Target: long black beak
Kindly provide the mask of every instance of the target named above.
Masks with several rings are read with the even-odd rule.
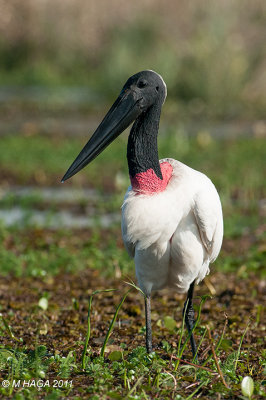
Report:
[[[63,182],[73,176],[99,155],[108,145],[132,123],[141,113],[139,102],[142,98],[134,91],[127,89],[126,91],[121,93],[101,123],[88,142],[81,151],[80,153],[69,168],[63,178],[61,182]]]

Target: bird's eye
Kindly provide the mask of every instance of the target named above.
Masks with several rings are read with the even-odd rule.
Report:
[[[147,86],[148,85],[147,81],[143,80],[140,80],[137,85],[139,89],[140,88],[143,88]]]
[[[156,90],[158,93],[159,89],[159,86],[156,86]]]

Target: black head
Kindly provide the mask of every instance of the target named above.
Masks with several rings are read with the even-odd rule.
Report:
[[[166,86],[160,75],[150,70],[145,70],[134,75],[129,78],[123,88],[119,96],[101,123],[63,177],[62,182],[74,175],[83,168],[96,157],[120,134],[134,121],[154,105],[161,107],[165,100],[166,96]]]
[[[123,88],[121,93],[123,93],[127,90],[131,90],[136,92],[136,94],[142,99],[139,101],[139,105],[144,112],[152,105],[158,103],[162,105],[164,103],[167,93],[166,85],[161,76],[155,72],[151,70],[144,70],[130,77],[125,84]]]

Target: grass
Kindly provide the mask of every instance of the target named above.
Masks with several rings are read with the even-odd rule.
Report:
[[[220,194],[223,205],[225,224],[225,237],[222,251],[212,268],[210,276],[197,288],[195,302],[197,317],[195,336],[198,346],[198,360],[192,357],[182,315],[184,298],[171,291],[156,292],[152,298],[152,316],[154,353],[147,355],[144,345],[145,335],[143,297],[132,284],[129,294],[127,282],[134,276],[133,263],[124,250],[118,224],[106,229],[47,229],[24,225],[7,227],[0,223],[0,397],[18,400],[49,399],[166,399],[262,399],[265,384],[264,307],[263,279],[265,275],[265,226],[262,219],[265,214],[265,139],[252,137],[236,139],[214,140],[211,132],[198,132],[194,138],[180,125],[171,125],[170,118],[186,121],[200,120],[245,121],[265,118],[265,94],[263,83],[265,57],[263,35],[265,28],[265,16],[260,0],[249,2],[217,2],[205,7],[199,2],[178,4],[168,0],[166,5],[157,1],[144,7],[129,2],[125,7],[110,7],[105,0],[95,8],[77,1],[74,13],[70,2],[63,7],[49,0],[43,18],[42,3],[25,1],[23,5],[7,3],[1,13],[2,38],[0,42],[0,84],[29,86],[54,88],[41,103],[17,99],[11,104],[2,101],[2,114],[9,119],[26,112],[32,117],[48,111],[50,116],[60,116],[72,104],[55,88],[79,85],[91,94],[79,105],[78,90],[75,106],[68,113],[100,111],[103,100],[110,104],[129,75],[143,69],[151,68],[161,73],[167,83],[169,95],[159,137],[159,157],[173,157],[207,174],[214,182]],[[13,186],[52,186],[61,189],[60,179],[88,138],[66,138],[59,135],[42,136],[38,134],[38,123],[25,125],[26,134],[1,136],[0,160],[1,182],[0,201],[0,208],[6,212],[13,207],[23,208],[29,216],[36,210],[50,210],[51,214],[64,208],[86,216],[87,211],[98,215],[119,211],[128,182],[125,134],[87,168],[63,186],[73,188],[93,187],[99,194],[98,200],[90,198],[76,202],[46,200],[38,193],[15,194]],[[99,106],[91,104],[94,94],[99,94]],[[4,379],[12,383],[9,387],[3,385]],[[162,125],[168,116],[168,125]]]
[[[259,200],[265,198],[264,178],[263,173],[266,154],[263,138],[247,138],[227,140],[213,140],[210,132],[203,135],[200,131],[196,138],[190,138],[185,132],[162,127],[162,132],[159,136],[159,153],[161,158],[169,156],[178,159],[186,164],[207,174],[213,181],[221,197],[225,218],[225,236],[232,236],[259,225],[262,204]],[[51,185],[60,188],[60,180],[64,173],[84,144],[86,140],[76,139],[64,139],[60,137],[26,136],[18,135],[16,136],[6,136],[1,139],[1,152],[0,167],[7,182],[23,185]],[[114,212],[118,210],[123,200],[123,196],[129,183],[127,170],[126,153],[126,134],[114,143],[93,163],[70,181],[63,184],[81,187],[89,185],[104,193],[112,193],[108,201],[97,201],[98,212]],[[43,208],[49,206],[36,195],[31,197],[16,198],[11,192],[9,196],[0,198],[0,205],[6,208],[11,206],[22,205],[30,210],[32,207]],[[55,211],[63,205],[50,204],[50,210]],[[86,204],[96,205],[89,198]],[[14,153],[16,157],[14,162]]]
[[[97,231],[97,229],[93,232],[86,230],[82,231],[54,231],[36,228],[30,230],[2,229],[1,234],[1,240],[4,245],[1,249],[1,275],[11,274],[17,276],[43,277],[57,274],[62,271],[69,272],[75,272],[85,268],[92,268],[101,270],[106,277],[110,277],[114,274],[116,269],[121,273],[129,273],[132,269],[131,262],[122,246],[119,228],[114,228],[109,231]],[[75,232],[76,241],[73,237],[73,232]],[[27,238],[25,238],[25,232],[27,232]],[[119,236],[119,240],[114,238]]]
[[[255,200],[263,194],[262,178],[265,155],[264,138],[259,139],[249,138],[222,140],[213,140],[209,131],[203,135],[200,131],[196,138],[191,138],[181,130],[162,127],[159,138],[159,153],[161,158],[168,157],[173,157],[209,175],[216,185],[222,197],[234,197],[231,201],[240,201],[244,204]],[[88,138],[80,139],[56,137],[48,137],[37,135],[30,136],[24,135],[13,135],[1,137],[1,156],[0,165],[1,169],[8,174],[7,179],[13,178],[16,182],[25,184],[38,181],[38,184],[46,184],[59,185],[62,176],[74,158],[79,152]],[[115,178],[118,172],[122,173],[122,190],[128,185],[127,173],[126,150],[127,135],[123,135],[115,142],[86,169],[72,180],[75,185],[87,184],[106,189],[110,180],[109,187],[115,191]]]
[[[264,119],[265,95],[263,88],[265,57],[263,37],[265,30],[265,11],[261,1],[245,2],[244,8],[241,0],[237,0],[233,4],[216,2],[205,8],[198,2],[177,4],[172,0],[167,0],[163,6],[158,0],[146,5],[140,3],[123,7],[114,7],[106,12],[109,4],[105,0],[95,6],[92,13],[90,5],[84,3],[76,5],[74,13],[71,4],[59,7],[55,11],[51,0],[47,0],[45,12],[41,4],[27,1],[20,8],[8,3],[2,11],[0,49],[1,62],[0,71],[0,84],[4,85],[71,86],[79,85],[103,94],[108,98],[116,96],[118,89],[130,75],[144,69],[154,69],[163,76],[167,84],[171,103],[179,106],[179,115],[190,118],[231,118],[246,119],[251,118]]]
[[[181,319],[184,297],[168,291],[153,294],[152,315],[154,353],[147,355],[144,347],[145,335],[143,297],[133,286],[130,292],[124,282],[133,277],[133,264],[124,249],[118,224],[106,229],[44,229],[36,227],[6,227],[2,224],[0,229],[1,289],[0,313],[0,368],[1,372],[0,395],[17,400],[41,398],[143,399],[163,398],[168,399],[217,398],[218,393],[225,399],[243,398],[240,384],[245,376],[250,376],[254,384],[254,393],[249,392],[252,384],[243,392],[253,399],[263,396],[263,371],[265,367],[263,311],[264,298],[262,282],[265,272],[265,237],[262,218],[263,209],[261,201],[265,196],[263,168],[265,153],[263,140],[257,138],[214,140],[209,133],[191,138],[183,132],[162,127],[159,144],[161,157],[172,156],[208,174],[215,182],[222,199],[225,218],[225,237],[222,251],[205,282],[197,288],[195,303],[198,319],[195,335],[199,347],[198,360],[192,358],[187,334]],[[2,137],[0,165],[5,177],[3,184],[10,188],[11,194],[0,198],[0,206],[8,211],[9,207],[20,206],[31,212],[35,209],[71,209],[76,204],[42,199],[40,195],[25,195],[21,198],[12,194],[12,185],[60,185],[59,180],[84,143],[79,139],[64,139],[60,137],[26,136],[19,135]],[[108,202],[89,199],[85,203],[98,214],[119,210],[128,182],[125,154],[126,136],[122,136],[89,167],[67,184],[71,188],[93,187],[100,193],[108,193]],[[2,380],[15,381],[17,386],[1,387]],[[83,199],[79,211],[85,213]],[[200,304],[204,299],[205,303],[200,310]]]
[[[227,317],[220,317],[220,326],[212,329],[198,310],[198,319],[199,325],[196,329],[196,338],[201,338],[200,363],[191,360],[187,334],[183,337],[183,345],[180,355],[175,344],[175,338],[182,335],[183,323],[178,323],[172,318],[175,324],[155,324],[153,329],[156,352],[148,355],[144,347],[137,344],[144,340],[140,319],[129,314],[131,300],[139,304],[138,296],[126,293],[121,299],[121,293],[114,294],[104,292],[93,293],[99,301],[90,304],[90,313],[92,334],[86,342],[86,351],[81,358],[81,353],[84,343],[77,339],[80,323],[81,305],[68,306],[68,313],[75,321],[75,334],[71,339],[61,330],[69,325],[66,321],[53,339],[53,348],[46,335],[50,327],[49,316],[58,314],[62,319],[63,311],[53,309],[53,299],[49,300],[49,307],[39,315],[39,324],[34,343],[30,345],[24,337],[24,345],[16,343],[13,337],[9,338],[6,345],[0,347],[0,364],[4,378],[13,384],[9,387],[0,389],[3,395],[18,399],[28,399],[41,398],[45,395],[55,397],[105,399],[113,398],[122,399],[150,399],[154,397],[184,399],[192,398],[198,394],[209,400],[218,393],[229,399],[241,398],[241,382],[244,376],[252,376],[255,386],[253,399],[263,394],[262,384],[265,361],[257,352],[262,347],[257,338],[254,343],[254,332],[263,332],[263,326],[248,321],[248,317],[241,311],[244,322],[239,331],[235,332],[229,316],[229,331],[226,327],[228,321]],[[98,308],[100,303],[111,297],[119,304],[116,310],[114,305],[106,306],[105,315]],[[103,334],[96,325],[98,311],[100,312],[105,328],[105,340],[100,340]],[[125,318],[130,322],[127,336],[121,334],[126,327]],[[60,339],[62,343],[69,342],[64,350],[58,348]],[[4,336],[7,331],[5,323],[0,327]],[[120,308],[128,294],[130,302],[125,301],[124,310]],[[233,301],[230,308],[239,307],[238,301]],[[135,346],[130,346],[130,337],[134,338]],[[155,296],[154,302],[160,305],[160,298]],[[209,338],[203,335],[207,328],[209,332]],[[185,359],[179,358],[183,350],[185,354]],[[114,328],[114,334],[110,338],[110,332]],[[212,354],[207,352],[212,345]],[[86,303],[83,298],[82,310]],[[161,341],[158,336],[167,338]],[[201,299],[201,306],[206,299]],[[13,382],[21,387],[14,387]],[[35,309],[34,314],[41,312]],[[249,332],[248,340],[244,340]]]

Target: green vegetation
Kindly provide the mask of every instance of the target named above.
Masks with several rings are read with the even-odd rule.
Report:
[[[93,232],[87,230],[83,231],[76,231],[76,240],[73,236],[73,232],[64,230],[54,231],[38,229],[26,230],[26,238],[25,235],[25,230],[5,229],[1,230],[1,242],[6,244],[1,249],[1,275],[11,274],[18,277],[27,276],[44,278],[51,275],[56,275],[62,272],[70,272],[74,273],[86,268],[91,268],[100,270],[102,275],[108,277],[114,276],[116,267],[124,274],[132,273],[132,264],[123,248],[120,240],[114,239],[120,237],[120,232],[119,228],[114,228],[107,231],[95,229]]]
[[[79,3],[74,12],[71,4],[54,7],[52,0],[46,0],[45,12],[41,3],[25,1],[21,4],[6,4],[2,11],[0,34],[0,55],[1,59],[0,76],[0,84],[7,85],[75,86],[80,85],[110,98],[114,97],[124,81],[132,74],[143,69],[154,69],[163,76],[168,86],[169,96],[168,109],[174,103],[179,105],[179,115],[191,118],[236,118],[240,119],[257,118],[264,118],[266,100],[263,82],[265,81],[265,52],[263,39],[265,31],[265,7],[261,1],[245,2],[244,7],[242,0],[226,3],[215,2],[207,7],[198,2],[177,4],[172,0],[168,0],[162,4],[158,0],[148,5],[130,3],[124,7],[110,7],[106,0],[93,7],[93,13],[90,4]]]
[[[225,237],[222,251],[211,270],[211,275],[196,289],[205,301],[200,314],[200,301],[197,297],[198,324],[195,333],[199,346],[198,360],[192,360],[186,331],[181,319],[184,298],[172,292],[153,295],[152,314],[155,352],[148,356],[144,348],[145,334],[142,295],[133,289],[124,297],[129,288],[124,282],[134,278],[134,267],[122,244],[119,224],[115,223],[107,229],[98,226],[88,229],[52,229],[22,226],[7,227],[2,224],[0,231],[1,286],[2,290],[0,326],[0,366],[2,379],[10,381],[12,386],[0,388],[0,393],[7,398],[24,399],[46,398],[141,399],[163,398],[167,399],[216,398],[218,392],[226,399],[241,398],[241,391],[254,400],[263,394],[263,370],[265,363],[263,348],[263,288],[260,283],[265,273],[265,235],[261,218],[264,212],[262,200],[265,196],[263,165],[265,158],[263,139],[253,138],[214,140],[210,134],[200,132],[194,137],[190,137],[180,128],[176,130],[162,127],[159,141],[160,155],[174,157],[208,174],[215,183],[222,198],[225,218]],[[40,210],[78,209],[83,216],[92,208],[97,215],[118,211],[128,184],[127,165],[125,157],[126,135],[120,138],[82,173],[63,185],[73,189],[89,187],[94,188],[99,197],[80,200],[79,205],[73,200],[57,201],[42,198],[40,194],[17,196],[12,190],[12,184],[49,185],[61,187],[60,178],[83,144],[83,140],[71,138],[16,135],[2,137],[0,167],[5,173],[4,188],[11,184],[11,191],[0,199],[0,208],[7,211],[13,207],[21,207],[29,213]],[[89,297],[95,292],[92,301],[88,304]],[[204,298],[211,293],[213,298]],[[12,385],[19,382],[20,388]],[[88,325],[86,320],[89,309]]]
[[[173,317],[166,314],[169,304],[164,304],[161,297],[155,296],[154,302],[160,307],[160,316],[165,315],[164,319],[159,319],[154,327],[154,339],[157,351],[147,356],[145,347],[137,345],[144,341],[144,331],[139,316],[140,298],[135,293],[127,292],[121,300],[121,293],[104,290],[97,290],[89,306],[91,322],[89,341],[86,345],[87,351],[81,362],[81,354],[84,344],[79,338],[85,327],[80,318],[81,311],[85,311],[86,300],[68,302],[67,309],[61,310],[55,306],[52,292],[46,307],[32,303],[31,308],[32,318],[24,324],[32,324],[37,319],[39,324],[34,327],[35,344],[22,345],[23,340],[16,338],[4,318],[0,319],[0,329],[3,336],[10,336],[5,346],[0,346],[0,367],[6,381],[11,382],[11,386],[0,388],[2,395],[18,399],[26,399],[43,398],[44,394],[49,398],[78,398],[107,399],[111,398],[150,399],[156,395],[161,398],[188,399],[198,395],[210,400],[218,392],[228,399],[240,398],[242,381],[245,376],[252,377],[251,385],[244,389],[243,393],[249,393],[251,398],[258,398],[263,394],[262,379],[265,362],[264,354],[259,355],[263,340],[255,337],[255,332],[263,332],[262,320],[250,321],[244,310],[239,309],[238,300],[232,300],[230,307],[230,314],[238,309],[243,322],[237,322],[230,316],[221,316],[214,334],[213,321],[207,322],[206,318],[201,319],[200,308],[198,310],[198,319],[199,325],[196,329],[196,336],[200,344],[199,352],[201,363],[191,359],[187,338],[183,331],[184,324],[180,321],[176,322]],[[54,335],[51,342],[48,333],[52,327],[51,316],[60,322],[60,327],[53,329]],[[105,333],[97,328],[97,317],[99,311]],[[209,312],[213,317],[217,306],[205,296],[200,303],[211,302],[215,310]],[[101,313],[100,304],[105,304],[105,311]],[[177,337],[182,343],[182,347],[175,342]],[[181,314],[182,305],[178,302],[178,310]],[[8,320],[17,320],[9,313]],[[104,284],[95,276],[98,285]],[[116,313],[114,305],[120,301]],[[22,319],[26,311],[20,310]],[[109,338],[112,328],[115,333]],[[125,285],[119,289],[126,291]],[[29,341],[24,335],[24,343]],[[125,305],[119,309],[125,299]],[[247,301],[243,301],[242,305],[247,305]],[[118,317],[120,322],[114,325]],[[126,326],[127,335],[123,335]],[[134,339],[134,346],[129,342]],[[254,386],[254,397],[252,387],[252,382]],[[226,287],[226,281],[221,285]],[[181,358],[183,351],[185,356]],[[112,313],[114,317],[111,322]]]
[[[225,235],[230,237],[258,225],[263,211],[263,204],[261,200],[265,197],[264,176],[264,166],[266,154],[263,138],[247,138],[223,140],[214,140],[209,133],[199,133],[195,138],[191,138],[180,129],[176,131],[170,128],[164,133],[162,127],[162,132],[159,136],[159,151],[160,157],[171,157],[179,160],[190,166],[207,174],[213,181],[221,197],[225,216]],[[1,171],[6,172],[8,182],[12,181],[18,184],[31,184],[61,186],[60,180],[68,167],[84,144],[84,140],[56,138],[37,136],[18,136],[6,136],[1,139],[1,153],[0,165]],[[125,134],[115,142],[88,167],[84,171],[65,183],[64,186],[74,185],[79,188],[88,185],[97,189],[101,192],[112,194],[108,200],[99,200],[96,205],[94,200],[89,198],[86,204],[90,204],[99,208],[99,212],[116,212],[123,201],[123,196],[129,183],[127,170],[126,151],[126,142],[127,138]],[[33,205],[40,207],[45,205],[44,201],[37,196],[29,197],[25,194],[22,200],[11,194],[7,197],[0,199],[1,206],[22,205],[30,209]],[[53,204],[52,209],[55,210],[58,205]]]
[[[192,167],[207,173],[217,186],[218,190],[226,200],[239,201],[244,204],[262,197],[263,185],[263,169],[266,153],[264,143],[264,138],[248,138],[217,140],[213,139],[210,132],[203,133],[199,132],[195,138],[191,138],[181,127],[177,129],[168,129],[164,132],[163,126],[159,135],[159,153],[161,158],[168,157],[176,158]],[[56,137],[12,135],[1,137],[1,152],[0,169],[8,172],[7,180],[13,179],[20,184],[29,184],[37,181],[41,184],[59,185],[63,174],[80,150],[88,138],[81,139]],[[119,138],[87,168],[82,172],[82,176],[78,175],[73,179],[65,184],[81,185],[88,184],[95,187],[108,188],[107,180],[111,180],[109,189],[118,191],[113,182],[118,171],[125,175],[123,189],[128,185],[126,153],[127,134]]]
[[[15,0],[1,3],[0,24],[0,115],[2,120],[0,153],[0,397],[18,400],[48,399],[138,400],[167,399],[261,399],[265,385],[264,313],[265,243],[265,121],[265,6],[261,0],[225,2],[176,2],[172,0],[147,2],[137,1],[111,6],[107,0],[95,3],[80,1],[75,2]],[[223,248],[208,277],[197,287],[195,301],[197,324],[194,331],[198,349],[198,359],[192,357],[182,315],[184,297],[169,290],[154,293],[152,297],[153,354],[146,354],[143,297],[134,282],[134,267],[123,246],[118,219],[103,228],[100,217],[118,214],[129,182],[126,157],[127,134],[123,134],[88,167],[62,186],[60,179],[88,138],[73,135],[82,131],[88,117],[91,125],[100,120],[128,77],[141,69],[153,69],[162,75],[168,86],[168,97],[163,110],[159,139],[159,157],[173,157],[208,175],[217,187],[223,206],[225,229]],[[63,211],[82,221],[92,221],[90,228],[65,227],[59,224],[49,225]],[[11,216],[23,210],[21,221],[8,225],[1,216]],[[221,131],[233,122],[238,134],[221,138]],[[62,197],[63,189],[82,192],[82,196]],[[41,214],[46,216],[44,224],[30,218]],[[46,189],[52,189],[49,196],[44,195]]]

